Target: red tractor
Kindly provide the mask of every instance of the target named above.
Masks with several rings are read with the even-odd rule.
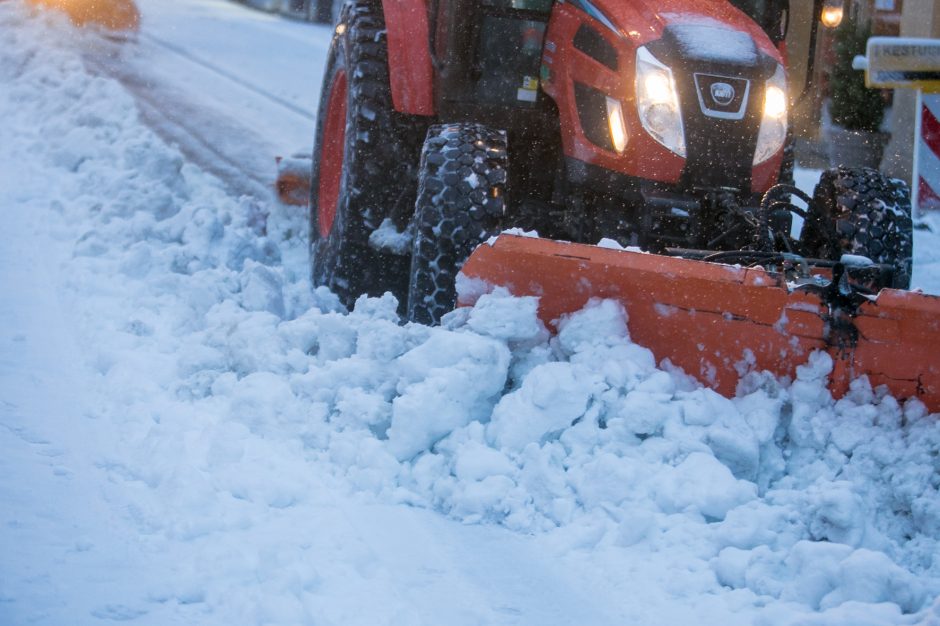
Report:
[[[514,294],[539,296],[539,314],[547,324],[594,297],[617,298],[628,308],[631,338],[723,393],[733,393],[741,372],[757,368],[792,377],[813,351],[827,351],[833,359],[832,389],[841,394],[856,377],[867,373],[872,385],[885,384],[899,398],[916,397],[940,411],[940,298],[909,292],[913,234],[908,186],[870,169],[841,166],[824,172],[811,198],[792,185],[787,57],[805,59],[811,77],[819,17],[828,0],[630,0],[347,0],[337,21],[321,95],[310,188],[311,259],[313,283],[330,287],[348,307],[362,294],[395,293],[409,320],[435,324],[455,306],[458,282],[464,305],[497,284]],[[789,23],[812,23],[807,51],[784,51]],[[514,226],[540,235],[533,237],[494,236]],[[298,182],[285,174],[278,189],[288,193]],[[798,236],[790,235],[794,213],[804,220]]]
[[[786,57],[812,60],[823,1],[793,3],[812,24],[807,50],[798,56],[784,44],[792,6],[783,0],[347,0],[337,23],[323,88],[312,171],[310,233],[313,281],[330,287],[350,307],[360,294],[395,293],[410,320],[433,324],[454,307],[458,282],[463,305],[495,286],[539,298],[539,314],[546,324],[598,297],[619,299],[628,311],[631,338],[723,394],[732,394],[742,372],[756,370],[793,378],[814,351],[832,357],[831,389],[839,395],[861,374],[900,398],[916,397],[940,412],[940,298],[907,291],[911,277],[912,227],[908,186],[870,169],[841,166],[824,172],[811,198],[792,185]],[[538,231],[540,237],[492,236],[512,227]],[[790,235],[794,213],[804,220],[798,236]]]
[[[909,191],[873,170],[839,168],[825,173],[806,211],[792,205],[792,168],[788,139],[789,94],[783,49],[790,13],[788,0],[349,0],[337,21],[322,93],[314,154],[310,216],[313,281],[331,288],[349,306],[361,294],[395,293],[411,320],[432,324],[454,307],[456,274],[475,246],[507,228],[518,227],[552,239],[593,244],[604,238],[664,255],[781,268],[802,257],[831,268],[847,253],[870,258],[875,264],[847,272],[852,281],[875,292],[881,286],[907,287],[910,279],[912,242]],[[799,239],[790,236],[792,212],[807,219]],[[811,59],[823,0],[814,0]]]

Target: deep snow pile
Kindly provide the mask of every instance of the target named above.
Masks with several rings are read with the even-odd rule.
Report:
[[[903,406],[859,380],[847,397],[835,403],[824,386],[831,363],[826,355],[814,356],[790,386],[756,372],[743,379],[736,399],[724,398],[677,372],[658,366],[650,352],[629,339],[629,310],[602,300],[563,320],[553,338],[535,317],[537,301],[494,292],[448,317],[441,329],[399,324],[392,298],[361,299],[348,315],[325,289],[309,293],[302,217],[246,198],[233,199],[140,124],[132,100],[116,82],[87,73],[63,26],[27,21],[18,2],[0,3],[0,117],[4,150],[20,150],[32,175],[55,181],[41,202],[9,196],[4,211],[41,210],[54,232],[75,241],[62,278],[63,299],[75,314],[87,361],[97,375],[96,416],[107,434],[90,453],[109,476],[111,498],[125,505],[151,553],[189,554],[152,603],[176,600],[242,616],[249,623],[303,623],[313,619],[310,606],[265,602],[289,590],[300,598],[326,583],[295,570],[280,534],[302,533],[303,517],[260,533],[258,519],[308,503],[325,475],[381,502],[430,508],[467,524],[494,524],[535,536],[558,553],[583,554],[611,577],[610,590],[655,589],[670,604],[700,608],[700,623],[829,624],[939,624],[940,616],[940,422],[915,401]],[[16,580],[15,563],[4,563],[0,602],[30,597],[30,580]],[[246,562],[220,548],[233,542],[264,543],[266,559]],[[236,571],[223,585],[204,589],[207,571]],[[626,592],[603,601],[641,604],[647,598]],[[96,616],[114,620],[143,615],[119,610]]]

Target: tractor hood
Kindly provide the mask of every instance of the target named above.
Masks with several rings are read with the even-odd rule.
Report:
[[[638,119],[636,123],[653,136],[658,143],[684,159],[682,173],[676,182],[683,189],[702,188],[766,189],[766,175],[756,168],[780,153],[779,148],[772,149],[787,121],[772,120],[762,136],[765,87],[774,76],[783,76],[781,54],[760,24],[735,5],[744,5],[744,0],[595,0],[571,0],[572,4],[620,35],[624,55],[643,49],[656,62],[669,69],[674,92],[674,105],[659,107],[657,121],[659,131],[651,130],[653,122],[645,115],[641,99],[637,94]],[[779,167],[779,160],[765,167],[767,173]],[[754,187],[755,171],[764,178]]]
[[[707,3],[707,12],[701,0],[634,0],[628,3],[621,0],[591,0],[594,5],[617,29],[640,44],[664,38],[671,40],[681,56],[692,61],[711,62],[748,66],[756,65],[761,57],[781,62],[780,54],[763,29],[752,19],[726,0],[713,0]]]

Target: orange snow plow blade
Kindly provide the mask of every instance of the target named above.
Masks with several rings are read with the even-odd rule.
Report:
[[[480,245],[461,269],[465,277],[508,288],[514,295],[540,296],[540,317],[546,324],[583,307],[591,297],[621,300],[628,314],[631,340],[652,350],[658,362],[667,359],[721,394],[733,395],[742,369],[767,370],[778,376],[795,377],[796,367],[806,362],[811,351],[828,351],[834,363],[830,387],[836,397],[842,397],[852,380],[866,374],[874,388],[884,384],[897,399],[918,398],[933,412],[940,412],[940,297],[890,289],[882,290],[878,297],[866,300],[846,316],[834,316],[819,290],[789,289],[783,277],[764,270],[533,238],[502,235],[491,245]],[[461,298],[459,304],[470,305],[470,298]]]
[[[140,17],[139,10],[132,0],[29,0],[34,6],[54,9],[64,12],[75,25],[82,27],[96,25],[115,31],[138,31]]]
[[[306,206],[309,200],[311,183],[311,158],[304,156],[296,156],[291,158],[276,157],[277,170],[276,189],[279,200],[285,204],[299,206]]]

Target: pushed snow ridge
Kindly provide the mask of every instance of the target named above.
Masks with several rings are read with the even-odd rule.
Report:
[[[9,264],[5,280],[36,288],[6,290],[0,313],[16,320],[0,345],[0,593],[0,623],[380,624],[653,624],[881,625],[940,624],[940,421],[915,401],[903,405],[859,379],[838,402],[826,391],[829,357],[815,354],[790,382],[748,372],[733,399],[709,391],[629,339],[629,307],[601,299],[561,321],[553,336],[536,317],[537,301],[496,290],[432,328],[399,322],[394,298],[360,299],[348,314],[331,293],[308,285],[304,215],[264,201],[234,196],[147,128],[122,84],[86,69],[81,58],[89,39],[53,19],[33,20],[20,2],[0,2],[0,205],[11,220],[0,240]],[[50,381],[41,368],[70,354],[69,374]],[[60,321],[62,340],[45,352],[36,348]],[[16,301],[54,303],[16,318]],[[41,394],[56,410],[28,409]]]

